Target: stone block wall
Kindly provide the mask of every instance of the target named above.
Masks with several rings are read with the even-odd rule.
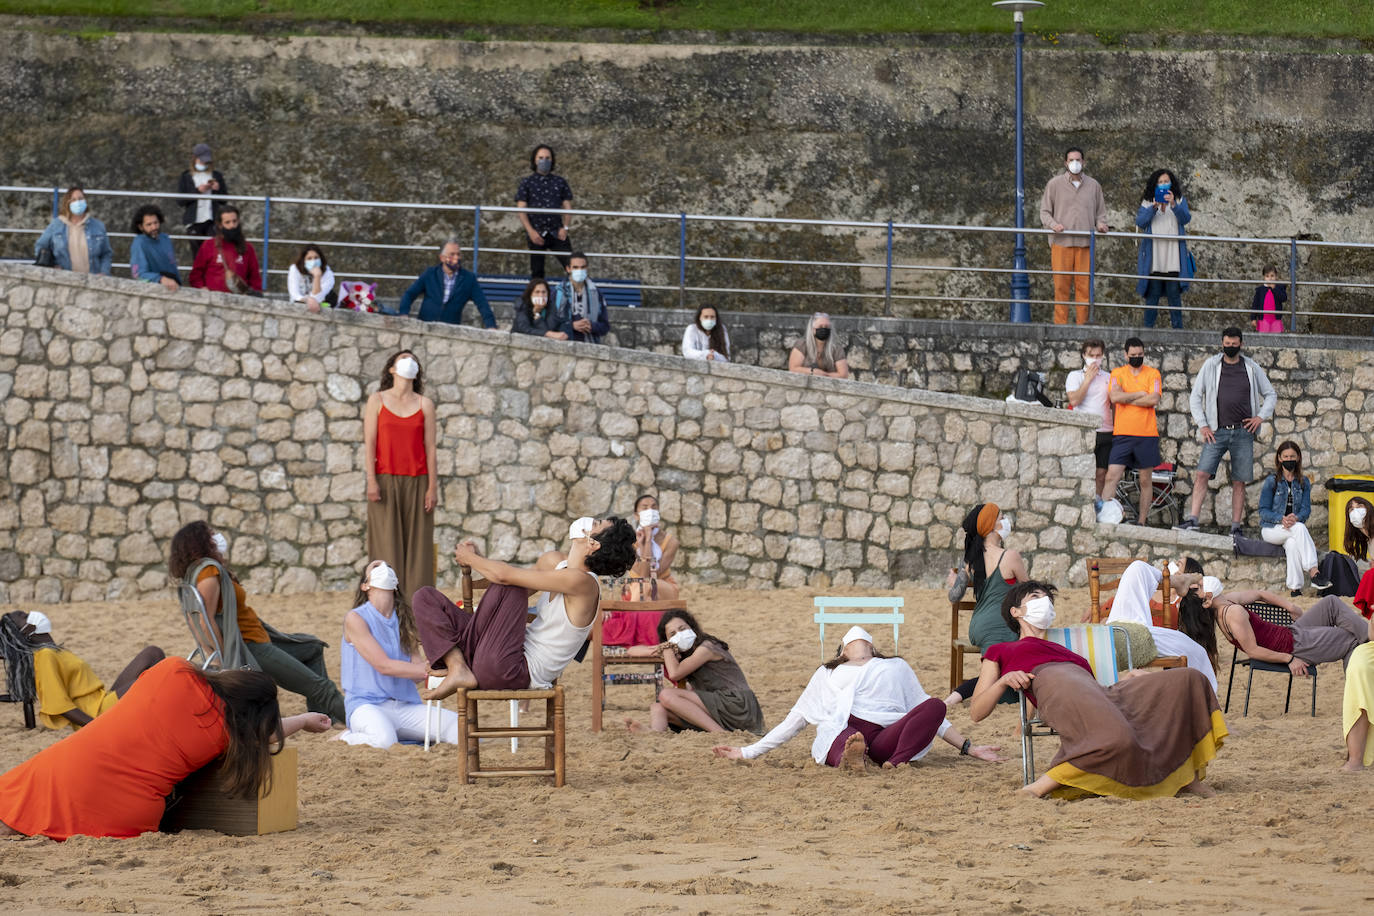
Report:
[[[461,534],[473,536],[498,558],[527,562],[563,541],[569,517],[629,511],[638,492],[658,491],[665,520],[682,538],[684,578],[754,587],[802,585],[885,587],[900,581],[938,581],[959,550],[958,524],[969,505],[994,500],[1015,512],[1018,545],[1034,556],[1036,574],[1060,577],[1073,563],[1071,533],[1091,520],[1087,486],[1092,422],[1061,411],[865,383],[805,378],[753,366],[693,364],[675,357],[348,313],[308,315],[280,303],[8,265],[0,267],[0,391],[6,447],[0,458],[0,601],[95,599],[163,590],[169,537],[186,521],[206,516],[231,537],[231,561],[250,590],[299,591],[347,585],[365,561],[361,410],[387,356],[402,346],[416,349],[437,406],[441,500],[436,521],[442,556]]]

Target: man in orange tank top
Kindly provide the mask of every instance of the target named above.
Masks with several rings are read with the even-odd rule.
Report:
[[[1114,407],[1113,445],[1103,490],[1104,494],[1113,494],[1127,467],[1136,468],[1140,479],[1138,524],[1145,525],[1153,493],[1151,472],[1161,461],[1156,414],[1156,407],[1161,397],[1162,379],[1158,370],[1144,365],[1144,344],[1138,337],[1130,337],[1125,344],[1126,365],[1112,371],[1109,386],[1109,398]]]

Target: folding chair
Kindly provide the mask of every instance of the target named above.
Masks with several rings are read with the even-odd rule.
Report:
[[[1101,624],[1107,615],[1103,608],[1102,594],[1104,590],[1114,593],[1120,585],[1124,571],[1139,558],[1099,558],[1085,559],[1089,577],[1090,608],[1089,623]],[[1170,629],[1177,629],[1176,613],[1172,607],[1170,574],[1166,565],[1160,586],[1163,603],[1163,626]],[[1153,660],[1141,666],[1163,668],[1186,667],[1186,656],[1158,656]]]
[[[966,625],[961,623],[961,613],[972,612],[976,606],[976,601],[967,599],[951,602],[950,690],[953,691],[964,679],[964,654],[969,653],[981,656],[981,648],[976,646],[962,633],[966,632]]]
[[[196,645],[186,659],[194,663],[199,656],[201,670],[218,670],[222,667],[223,651],[216,631],[211,621],[202,597],[194,585],[187,583],[181,583],[178,588],[179,598],[184,617]]]
[[[1289,675],[1285,698],[1284,715],[1289,712],[1294,675],[1288,665],[1258,660],[1251,658],[1238,659],[1238,648],[1233,647],[1233,655],[1228,682],[1227,696],[1223,711],[1228,713],[1235,670],[1238,663],[1249,668],[1243,717],[1247,715],[1255,670]],[[1291,614],[1284,609],[1264,602],[1254,602],[1244,606],[1266,622],[1285,627],[1291,626],[1293,621]],[[1311,717],[1316,716],[1317,666],[1309,663],[1307,672],[1312,684]]]
[[[656,615],[656,619],[666,612],[677,610],[687,611],[687,603],[682,600],[640,601],[625,601],[603,600],[594,624],[589,653],[591,659],[592,677],[592,732],[602,731],[606,688],[610,686],[653,683],[657,697],[663,686],[664,679],[661,658],[654,656],[633,656],[614,651],[603,644],[603,628],[605,613],[642,613]],[[648,671],[626,671],[627,668],[648,668]]]
[[[845,597],[816,597],[813,602],[817,610],[812,620],[819,624],[821,655],[823,660],[827,657],[824,632],[827,623],[843,625],[874,624],[892,624],[895,650],[897,646],[899,625],[905,622],[901,609],[905,605],[902,597],[881,598]],[[834,612],[830,608],[860,608],[868,610]],[[876,608],[887,608],[877,612]]]
[[[1082,626],[1049,629],[1044,638],[1068,648],[1086,659],[1091,667],[1095,678],[1103,687],[1109,687],[1119,682],[1115,643],[1116,631],[1126,638],[1127,667],[1131,667],[1129,640],[1121,627],[1109,624],[1094,624]],[[1025,691],[1018,690],[1020,713],[1020,726],[1023,761],[1023,785],[1029,785],[1035,778],[1033,743],[1034,737],[1049,737],[1058,734],[1036,714],[1032,715]]]

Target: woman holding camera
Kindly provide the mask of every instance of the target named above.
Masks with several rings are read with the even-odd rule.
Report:
[[[1181,184],[1170,169],[1158,169],[1147,179],[1135,223],[1145,233],[1139,244],[1137,271],[1137,291],[1145,299],[1144,327],[1155,327],[1159,299],[1163,294],[1169,302],[1171,327],[1182,329],[1181,293],[1187,290],[1193,271],[1186,243],[1182,238],[1167,238],[1185,235],[1184,226],[1192,219]]]

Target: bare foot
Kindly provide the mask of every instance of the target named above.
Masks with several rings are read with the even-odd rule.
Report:
[[[626,717],[623,721],[628,731],[633,734],[645,734],[651,731],[648,727],[644,726],[633,719]]]
[[[426,701],[434,701],[441,700],[453,695],[461,688],[477,688],[477,681],[470,668],[465,664],[458,664],[450,667],[437,687],[424,689],[419,691],[421,698]]]
[[[1357,759],[1350,759],[1341,767],[1339,771],[1345,773],[1356,773],[1361,772],[1365,769],[1361,760]]]
[[[1201,780],[1196,780],[1184,787],[1184,790],[1204,798],[1213,798],[1217,794],[1215,790],[1209,786],[1205,785]]]
[[[1038,794],[1029,786],[1025,786],[1020,789],[1016,790],[1015,794],[1019,796],[1036,799],[1042,798],[1042,796]]]
[[[890,759],[881,764],[881,769],[886,770],[896,770],[896,765]]]
[[[855,733],[846,740],[843,750],[839,768],[844,770],[855,771],[862,771],[865,767],[866,743],[862,733]]]

